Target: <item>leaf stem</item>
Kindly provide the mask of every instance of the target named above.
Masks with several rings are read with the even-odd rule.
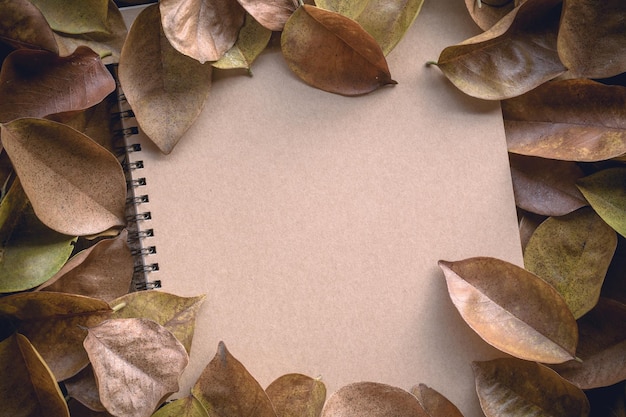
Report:
[[[113,312],[116,312],[120,310],[126,306],[126,303],[124,302],[121,303],[116,305],[112,307]]]

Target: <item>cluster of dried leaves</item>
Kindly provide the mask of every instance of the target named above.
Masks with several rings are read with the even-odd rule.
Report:
[[[0,389],[5,414],[32,416],[178,416],[239,415],[296,416],[370,415],[461,416],[457,408],[437,392],[421,384],[409,391],[365,381],[344,387],[327,399],[323,382],[297,374],[282,376],[264,390],[222,344],[188,396],[161,406],[178,387],[178,378],[187,363],[196,313],[204,297],[184,298],[161,292],[129,292],[134,266],[126,229],[126,183],[122,168],[124,151],[111,146],[111,114],[115,82],[105,65],[119,62],[119,80],[142,128],[164,153],[169,153],[198,115],[210,89],[213,69],[247,69],[267,45],[273,32],[280,32],[281,49],[290,69],[312,86],[342,95],[359,95],[393,83],[385,59],[418,15],[423,1],[319,0],[317,6],[296,4],[288,0],[165,0],[144,10],[128,33],[114,1],[0,0],[0,176],[0,294]],[[622,0],[530,0],[491,5],[465,0],[470,14],[485,33],[443,50],[436,65],[463,92],[482,99],[501,100],[524,251],[525,269],[488,257],[441,263],[451,298],[465,321],[486,341],[512,357],[473,364],[478,396],[486,416],[550,415],[555,416],[626,415],[626,293],[624,285],[626,237],[626,89],[622,84],[626,65],[626,6]]]

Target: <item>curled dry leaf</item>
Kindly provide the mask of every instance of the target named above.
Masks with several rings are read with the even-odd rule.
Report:
[[[271,31],[282,31],[287,20],[296,9],[297,5],[297,0],[237,0],[247,12],[258,22],[264,27]]]
[[[25,335],[37,349],[52,371],[58,381],[64,380],[73,376],[85,367],[88,363],[88,356],[81,345],[86,335],[85,327],[96,325],[110,316],[111,310],[108,304],[102,300],[70,294],[47,292],[24,292],[5,297],[0,300],[0,313],[9,316],[16,321],[15,325],[18,332]]]
[[[592,207],[600,216],[603,220],[622,236],[626,237],[626,169],[621,167],[602,170],[583,178],[578,181],[579,188]]]
[[[29,0],[40,9],[52,28],[56,31],[69,34],[79,34],[95,32],[108,32],[107,21],[108,4],[110,0],[76,0],[66,2],[63,7],[59,7],[59,0]]]
[[[424,0],[362,0],[358,1],[336,0],[317,0],[316,5],[324,9],[333,11],[356,21],[375,39],[382,49],[385,56],[390,53],[404,36],[415,20],[421,9]]]
[[[8,416],[43,416],[70,417],[69,410],[63,395],[53,375],[42,358],[25,336],[19,334],[15,334],[0,342],[0,396],[2,400],[2,414]]]
[[[429,417],[414,396],[408,392],[399,388],[380,383],[370,382],[358,382],[343,387],[330,396],[322,413],[322,417],[383,417],[392,416],[415,417]]]
[[[211,64],[201,64],[175,50],[166,39],[161,29],[158,5],[151,5],[141,12],[134,23],[122,50],[119,68],[119,78],[127,100],[132,107],[139,125],[147,135],[159,148],[164,154],[169,154],[200,113],[210,89],[212,69]],[[162,8],[168,2],[160,2]]]
[[[105,407],[101,403],[92,366],[89,364],[77,374],[71,378],[64,381],[64,384],[70,397],[78,401],[90,410],[99,412],[106,411]]]
[[[116,238],[102,240],[72,257],[50,280],[39,287],[40,290],[78,294],[110,301],[127,293],[132,281],[134,266],[134,261],[127,243],[128,232],[124,229]]]
[[[568,0],[563,3],[563,12],[558,37],[558,50],[560,58],[574,78],[606,78],[626,72],[626,32],[624,28],[624,17],[626,13],[626,3],[621,0],[604,0],[600,2],[592,0]]]
[[[198,399],[190,395],[173,401],[160,408],[157,412],[152,415],[152,417],[209,417],[208,413]]]
[[[590,408],[588,400],[582,391],[561,377],[551,369],[538,363],[528,362],[513,358],[503,358],[489,361],[473,363],[476,387],[482,409],[487,417],[535,417],[552,416],[585,417],[589,415]]]
[[[560,61],[556,49],[557,34],[561,0],[527,0],[508,14],[490,29],[482,34],[469,39],[459,44],[445,48],[440,54],[437,65],[451,82],[462,91],[471,96],[491,100],[499,100],[518,96],[563,73],[566,69]]]
[[[514,9],[516,5],[514,0],[485,1],[473,0],[465,0],[466,7],[470,15],[476,24],[484,31],[486,31]]]
[[[188,362],[188,356],[184,348],[168,330],[151,320],[143,318],[111,319],[89,329],[84,344],[95,373],[101,402],[110,413],[117,416],[134,417],[149,417],[166,397],[179,389],[178,380]]]
[[[439,261],[439,265],[444,273],[451,299],[465,321],[472,329],[488,343],[497,348],[518,358],[546,363],[561,363],[574,358],[578,335],[576,321],[561,295],[550,285],[535,275],[515,265],[495,258],[477,257],[454,262]]]
[[[411,393],[417,398],[420,404],[429,417],[464,417],[460,411],[453,403],[440,393],[424,384],[420,384],[411,388]]]
[[[368,93],[382,86],[396,83],[391,77],[387,63],[380,47],[374,38],[370,35],[356,22],[340,14],[305,4],[297,9],[288,21],[281,36],[281,46],[283,54],[291,70],[307,83],[322,90],[350,96]]]
[[[626,153],[626,87],[606,85],[589,80],[561,80],[547,83],[519,97],[503,101],[502,108],[507,144],[509,152],[554,159],[589,162],[609,159]]]
[[[539,215],[521,210],[518,210],[519,228],[522,251],[524,251],[527,245],[530,238],[536,229],[541,223],[548,218],[545,216]]]
[[[2,142],[38,218],[49,227],[57,231],[71,236],[96,234],[113,227],[125,226],[126,181],[121,166],[116,157],[83,134],[63,124],[42,119],[21,118],[1,126]]]
[[[607,386],[615,384],[626,379],[626,335],[624,331],[626,327],[626,305],[607,298],[600,298],[596,307],[578,321],[580,334],[578,354],[582,361],[572,361],[552,366],[559,374],[581,389],[589,389]]]
[[[581,317],[596,305],[605,277],[617,245],[617,237],[615,231],[609,226],[590,208],[586,207],[564,216],[549,218],[539,226],[531,237],[524,253],[524,264],[526,269],[542,278],[554,287],[564,298],[575,318]]]
[[[226,51],[234,45],[237,39],[239,31],[244,22],[245,11],[237,1],[233,0],[163,0],[159,2],[162,26],[164,33],[172,47],[181,53],[203,63],[220,59]]]
[[[123,306],[113,314],[115,318],[138,318],[142,317],[151,319],[168,329],[182,344],[188,353],[191,347],[195,326],[196,315],[206,297],[205,295],[194,297],[183,297],[158,291],[139,291],[124,295],[111,302],[113,307]]]
[[[267,395],[260,385],[241,363],[228,351],[224,343],[220,342],[215,356],[203,371],[192,389],[192,395],[199,400],[210,415],[218,415],[222,417],[254,416],[259,417],[277,417],[272,405]]]
[[[562,216],[589,204],[576,186],[576,181],[584,176],[582,169],[574,162],[523,156],[510,153],[509,157],[513,187],[516,205],[521,208],[530,212],[547,216]]]
[[[54,53],[58,53],[58,49],[53,32],[41,11],[28,0],[0,0],[0,41],[15,48],[43,49]]]
[[[286,374],[273,381],[265,390],[271,402],[278,417],[320,417],[326,398],[326,388],[323,382],[305,375],[299,374]]]
[[[53,53],[46,51],[22,49],[14,51],[5,59],[0,72],[0,122],[4,123],[22,117],[42,117],[53,114],[83,110],[100,102],[115,89],[115,82],[97,54],[85,46],[81,46],[70,56],[60,57]]]
[[[240,31],[238,39],[235,45],[231,48],[217,61],[212,63],[212,67],[223,69],[232,69],[237,68],[250,69],[252,63],[268,45],[271,37],[271,31],[263,27],[251,16],[247,13],[244,25]]]

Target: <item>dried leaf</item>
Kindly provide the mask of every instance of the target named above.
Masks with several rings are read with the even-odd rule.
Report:
[[[488,343],[497,348],[518,358],[548,363],[561,363],[574,358],[578,336],[576,321],[561,295],[550,285],[535,275],[513,264],[493,258],[477,257],[455,262],[439,261],[439,265],[444,273],[451,299],[465,321],[472,329]]]
[[[150,416],[166,397],[179,389],[178,380],[188,362],[188,356],[184,348],[169,331],[152,320],[141,318],[108,320],[95,327],[90,328],[88,335],[83,342],[94,370],[102,404],[111,414],[128,417],[143,417]]]
[[[575,318],[579,318],[593,308],[597,302],[610,263],[617,245],[617,237],[615,231],[609,226],[590,208],[583,208],[565,216],[549,218],[538,227],[529,242],[524,253],[524,264],[526,269],[542,278],[554,287],[564,298]]]
[[[465,0],[466,7],[475,23],[484,31],[486,31],[514,9],[516,5],[514,0],[501,0],[491,1],[469,0]]]
[[[429,417],[413,395],[399,388],[380,383],[370,382],[357,382],[343,387],[330,396],[322,413],[322,417],[385,417],[392,416],[415,417]]]
[[[527,245],[530,238],[536,229],[547,217],[528,212],[518,210],[519,226],[521,244],[523,253]]]
[[[563,3],[563,12],[558,37],[558,50],[561,60],[575,78],[606,78],[626,72],[626,32],[624,28],[624,17],[626,13],[626,3],[622,0],[604,0],[600,2],[592,0],[568,0]]]
[[[490,29],[482,34],[469,39],[457,45],[445,48],[441,53],[437,64],[449,80],[462,91],[471,96],[491,100],[500,100],[520,95],[563,73],[566,69],[560,61],[556,49],[557,34],[561,0],[527,0],[508,14]]]
[[[53,30],[64,33],[73,34],[78,34],[96,32],[108,32],[107,21],[108,4],[109,0],[64,0],[62,8],[58,0],[29,0],[40,9]]]
[[[411,393],[415,395],[423,409],[424,409],[429,417],[464,417],[460,411],[453,403],[440,393],[424,384],[420,384],[413,387]]]
[[[556,372],[545,366],[537,363],[522,361],[511,357],[482,362],[473,362],[473,368],[475,376],[476,388],[483,411],[487,417],[546,417],[550,416],[555,417],[586,417],[589,413],[589,403],[584,393],[579,389],[562,378]]]
[[[70,397],[73,398],[91,410],[99,412],[107,411],[100,401],[99,393],[92,366],[90,364],[81,371],[70,379],[64,381],[64,384]]]
[[[265,390],[271,402],[278,417],[320,417],[326,398],[326,387],[322,381],[300,374],[286,374],[273,381]]]
[[[626,332],[626,305],[607,298],[601,298],[595,308],[578,320],[580,336],[578,354],[582,361],[571,361],[553,367],[562,376],[581,389],[588,389],[612,385],[626,379]]]
[[[559,216],[567,214],[588,204],[576,186],[576,181],[584,175],[583,170],[573,161],[561,161],[513,154],[509,154],[509,157],[515,201],[517,206],[530,212],[547,216]]]
[[[244,25],[241,30],[236,44],[231,48],[217,61],[212,63],[212,67],[223,69],[232,69],[239,68],[250,69],[251,64],[266,47],[271,37],[271,31],[263,27],[255,20],[250,15],[246,15],[246,19]]]
[[[123,171],[116,157],[81,133],[63,124],[42,119],[22,118],[1,126],[2,143],[7,152],[37,216],[47,226],[61,233],[74,236],[95,234],[116,226],[125,226],[126,183]]]
[[[230,354],[224,343],[220,341],[217,353],[204,370],[192,389],[192,395],[199,400],[210,415],[217,415],[224,417],[252,416],[257,417],[277,417],[271,403],[265,392],[254,378],[238,360]]]
[[[4,61],[0,74],[0,122],[4,123],[22,117],[42,117],[53,114],[82,110],[97,104],[115,89],[115,82],[97,54],[86,47],[79,47],[71,56],[60,57],[53,53],[46,51],[22,49],[12,52]]]
[[[202,63],[209,61],[215,61],[221,58],[225,52],[235,44],[240,29],[244,22],[245,11],[237,1],[231,0],[161,0],[159,4],[163,31],[174,49]]]
[[[287,20],[296,9],[297,4],[297,0],[237,0],[247,12],[261,25],[271,31],[282,31]]]
[[[0,342],[0,396],[2,400],[2,415],[16,417],[38,417],[42,416],[69,417],[68,407],[55,379],[42,357],[36,351],[27,338],[19,334],[15,334]]]
[[[603,170],[583,178],[578,181],[578,187],[594,209],[606,223],[623,236],[626,236],[626,168],[612,168]]]
[[[142,317],[151,319],[168,329],[182,344],[188,353],[190,351],[195,327],[195,320],[198,312],[206,297],[205,295],[194,297],[183,297],[158,291],[141,291],[127,294],[111,302],[111,306],[123,306],[114,314],[114,318],[138,318]]]
[[[54,53],[58,52],[57,44],[54,38],[53,32],[41,11],[28,0],[0,0],[0,41],[15,48],[43,49]]]
[[[0,315],[4,314],[16,321],[15,325],[18,331],[26,336],[37,349],[52,371],[58,381],[68,379],[84,368],[88,362],[87,354],[83,348],[82,343],[86,334],[85,327],[96,325],[105,319],[110,315],[111,310],[107,303],[101,300],[76,295],[50,292],[25,292],[3,297],[0,301]]]
[[[554,159],[577,161],[599,161],[626,154],[626,87],[606,85],[588,80],[562,80],[547,83],[519,97],[503,101],[502,109],[508,148],[509,152]]]
[[[36,216],[26,197],[19,180],[15,180],[9,190],[0,203],[0,293],[16,292],[34,288],[52,277],[66,262],[73,250],[76,238],[58,233],[43,225]]]
[[[209,415],[200,402],[200,401],[191,395],[186,397],[178,399],[164,406],[151,416],[153,417],[209,417]]]
[[[305,4],[296,10],[286,24],[281,36],[281,46],[283,54],[290,68],[303,80],[314,87],[331,92],[350,96],[368,93],[384,85],[397,84],[391,77],[387,63],[380,47],[374,38],[370,35],[356,22],[340,14]]]
[[[203,107],[211,85],[212,66],[208,64],[203,65],[173,49],[160,28],[159,5],[151,5],[141,12],[134,22],[120,57],[119,78],[127,100],[132,107],[138,122],[142,129],[164,154],[170,153],[178,141],[196,119]],[[162,8],[168,2],[160,2]]]

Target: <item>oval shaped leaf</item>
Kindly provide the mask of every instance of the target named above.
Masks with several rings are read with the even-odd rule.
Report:
[[[487,417],[560,417],[564,416],[573,417],[584,417],[588,416],[590,409],[588,400],[582,391],[568,382],[551,369],[538,363],[522,361],[514,358],[503,358],[482,362],[474,362],[472,366],[474,371],[476,387],[482,409]]]
[[[175,400],[160,408],[157,412],[152,415],[152,417],[209,417],[209,415],[200,402],[200,401],[190,395],[189,396]]]
[[[237,1],[231,0],[162,0],[159,4],[163,31],[169,42],[177,51],[202,63],[209,61],[215,61],[221,58],[225,52],[235,44],[240,29],[244,22],[245,11]]]
[[[32,417],[47,416],[70,417],[69,410],[63,395],[54,377],[43,359],[31,344],[26,337],[19,334],[15,334],[0,342],[0,396],[2,400],[2,414],[9,416]]]
[[[524,265],[527,270],[537,275],[556,288],[566,301],[575,318],[579,318],[592,309],[598,301],[603,282],[617,246],[617,236],[614,230],[609,226],[590,208],[584,208],[561,217],[552,217],[543,222],[532,235],[524,253]]]
[[[0,0],[0,30],[0,39],[5,43],[15,48],[43,49],[54,53],[58,53],[58,49],[53,32],[41,11],[28,0]]]
[[[199,400],[210,415],[217,415],[224,417],[253,416],[258,417],[277,417],[267,395],[260,385],[241,363],[228,351],[224,343],[220,342],[215,356],[203,371],[192,389],[192,394]]]
[[[550,285],[535,275],[515,265],[495,258],[477,257],[455,262],[439,261],[439,265],[444,273],[451,299],[465,321],[472,329],[488,343],[497,348],[518,358],[546,363],[561,363],[574,358],[578,336],[576,321],[561,295]]]
[[[583,178],[578,181],[578,187],[594,209],[606,223],[621,235],[626,237],[626,168],[612,168],[600,171]]]
[[[373,37],[366,32],[358,23],[340,14],[308,5],[302,5],[289,19],[281,36],[281,46],[283,54],[291,70],[307,83],[322,90],[350,96],[368,93],[384,85],[397,84],[391,77],[388,66],[381,49]]]
[[[250,69],[252,63],[268,45],[271,37],[271,31],[262,26],[248,14],[246,17],[245,23],[240,32],[236,44],[230,49],[217,61],[212,63],[212,67],[223,69],[230,69],[239,68]]]
[[[115,89],[115,82],[97,54],[87,47],[81,46],[70,56],[60,57],[53,53],[45,51],[23,49],[12,52],[4,61],[0,74],[0,122],[4,123],[22,117],[42,117],[53,114],[83,110],[100,102]]]
[[[589,0],[569,0],[563,3],[563,12],[558,37],[558,50],[560,58],[574,78],[606,78],[626,72],[626,30],[624,30],[624,15],[626,15],[626,3],[621,0],[604,0],[600,2]]]
[[[141,12],[134,23],[122,50],[119,68],[119,78],[126,98],[132,107],[139,125],[149,138],[166,154],[170,153],[178,141],[193,123],[202,109],[211,85],[212,66],[208,64],[203,65],[192,59],[176,51],[165,38],[160,26],[160,18],[158,5],[151,5]]]
[[[527,0],[504,17],[489,30],[460,44],[445,48],[440,54],[437,65],[451,82],[464,93],[479,98],[491,100],[499,100],[520,95],[563,73],[566,69],[560,61],[556,49],[557,34],[560,11],[560,0]]]
[[[265,390],[271,402],[278,417],[320,417],[326,398],[326,388],[323,382],[305,375],[299,374],[286,374],[273,381]]]
[[[547,216],[562,216],[589,204],[576,186],[576,181],[584,175],[582,169],[574,162],[531,157],[514,154],[509,154],[512,181],[516,205],[521,208],[530,212]]]
[[[66,380],[63,382],[70,397],[78,401],[90,410],[99,412],[106,411],[106,408],[101,403],[93,369],[91,365],[88,365],[80,372],[71,378]]]
[[[459,409],[450,401],[440,393],[424,384],[420,384],[413,387],[411,393],[415,395],[423,409],[424,409],[429,417],[463,417],[463,416]]]
[[[465,0],[466,7],[470,15],[476,24],[484,31],[488,30],[510,12],[515,8],[516,2],[513,0],[493,0],[489,1],[473,0]]]
[[[287,20],[296,9],[297,1],[291,0],[237,0],[247,12],[261,25],[271,31],[282,31]]]
[[[330,396],[322,413],[322,417],[385,417],[392,416],[415,417],[429,417],[413,395],[399,388],[380,383],[370,382],[359,382],[344,386]]]
[[[151,320],[147,319],[132,318],[108,320],[95,327],[90,328],[84,341],[84,345],[94,370],[102,404],[111,414],[132,417],[143,417],[150,416],[166,397],[179,389],[178,380],[188,362],[188,356],[184,348],[168,330]]]
[[[78,34],[94,32],[107,32],[108,28],[106,23],[109,0],[67,0],[63,3],[63,7],[59,7],[59,2],[56,0],[29,0],[40,9],[53,29],[59,32],[71,34]]]
[[[508,151],[514,153],[553,159],[587,162],[609,159],[626,153],[626,87],[606,85],[588,80],[562,80],[547,83],[521,96],[503,101],[502,108]]]

